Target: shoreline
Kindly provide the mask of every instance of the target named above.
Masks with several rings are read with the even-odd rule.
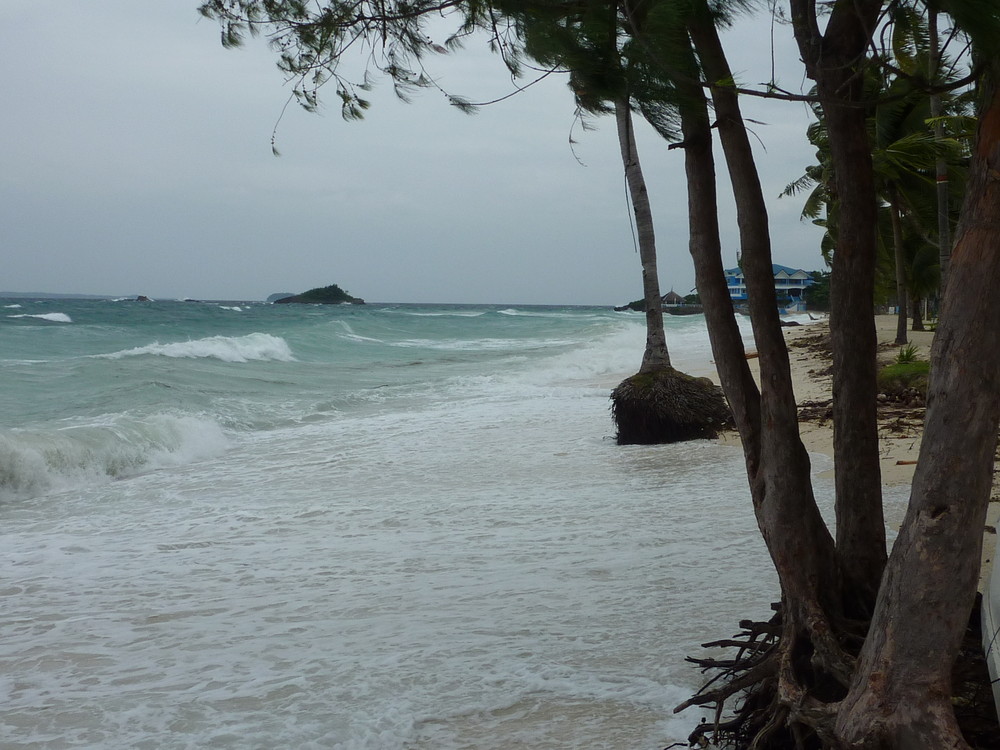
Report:
[[[829,412],[832,389],[828,343],[829,324],[827,319],[807,325],[784,328],[796,401],[799,408],[799,428],[802,441],[808,452],[833,457],[833,427]],[[879,444],[881,477],[883,486],[911,485],[922,439],[924,407],[879,403]],[[980,590],[984,585],[997,544],[996,528],[1000,522],[1000,486],[994,473],[994,482],[984,530]],[[875,321],[878,343],[878,357],[880,364],[887,364],[895,358],[898,348],[893,342],[896,334],[896,315],[877,315]],[[931,331],[907,331],[908,342],[916,346],[918,358],[928,359],[933,335]],[[720,437],[719,442],[726,445],[739,445],[739,436],[731,430]],[[756,359],[749,358],[751,369],[759,383],[759,369]],[[833,477],[833,469],[818,474],[825,477]]]

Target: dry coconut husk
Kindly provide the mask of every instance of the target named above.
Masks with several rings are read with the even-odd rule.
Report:
[[[618,444],[657,444],[715,437],[732,422],[731,413],[720,388],[706,378],[696,378],[671,368],[637,374],[621,382],[611,393],[611,413],[616,426]]]

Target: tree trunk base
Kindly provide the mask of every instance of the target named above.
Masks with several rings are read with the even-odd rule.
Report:
[[[611,394],[611,411],[617,430],[617,444],[659,444],[714,437],[732,423],[731,413],[720,388],[706,378],[696,378],[667,367],[634,375],[618,385]]]
[[[838,704],[823,686],[809,683],[810,671],[790,666],[805,693],[792,697],[783,684],[783,663],[794,657],[782,642],[782,618],[779,604],[773,606],[777,612],[769,622],[740,621],[741,632],[732,638],[703,644],[707,648],[737,649],[733,658],[687,658],[706,672],[716,673],[697,694],[676,708],[675,712],[694,706],[712,707],[714,714],[712,719],[703,719],[688,738],[689,746],[730,748],[738,750],[819,750],[837,746],[830,735]],[[972,750],[1000,750],[1000,727],[993,699],[989,675],[981,645],[980,616],[981,599],[977,597],[954,670],[951,705],[964,740]]]

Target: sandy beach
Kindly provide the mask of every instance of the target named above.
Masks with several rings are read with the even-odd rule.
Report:
[[[829,353],[824,341],[828,334],[828,322],[824,320],[805,326],[784,328],[789,350],[790,362],[797,403],[800,409],[800,431],[803,442],[810,452],[833,456],[833,421],[827,416],[832,392]],[[919,453],[923,422],[923,407],[880,403],[879,432],[881,474],[884,486],[911,484]],[[1000,484],[995,480],[984,532],[983,567],[987,573],[996,548],[996,530],[1000,517]],[[894,343],[897,317],[890,315],[876,316],[876,327],[879,344],[879,362],[887,364],[895,358],[898,348]],[[908,342],[916,346],[919,358],[928,359],[933,333],[929,331],[908,331]],[[727,442],[738,442],[738,436],[729,433],[721,439]],[[756,359],[750,358],[751,368],[757,376]]]

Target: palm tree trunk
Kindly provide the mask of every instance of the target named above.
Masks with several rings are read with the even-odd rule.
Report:
[[[908,510],[887,566],[884,583],[851,689],[838,714],[837,731],[849,747],[936,748],[969,748],[958,731],[951,703],[951,674],[975,596],[979,573],[983,526],[990,496],[1000,410],[1000,307],[995,304],[993,292],[1000,283],[1000,197],[993,165],[1000,163],[1000,65],[997,58],[985,87],[976,144],[973,148],[965,202],[951,260],[950,277],[932,349],[925,428]]]
[[[894,344],[905,345],[907,341],[907,293],[905,273],[905,262],[901,218],[895,191],[892,191],[889,202],[889,208],[892,228],[896,281],[896,293],[898,309],[897,316],[897,330]]]
[[[882,4],[881,0],[834,0],[824,31],[820,32],[815,0],[790,0],[794,31],[809,76],[815,81],[826,121],[839,205],[836,248],[831,275],[831,340],[833,352],[833,400],[837,538],[838,561],[863,595],[864,617],[871,612],[886,557],[876,414],[876,335],[874,323],[874,284],[877,249],[877,206],[865,110],[852,104],[861,101],[863,77],[855,66],[863,57]]]
[[[914,294],[911,301],[912,315],[912,322],[911,331],[924,331],[925,329],[923,322],[921,307],[924,300]]]
[[[671,366],[665,335],[661,297],[658,278],[655,239],[652,215],[646,185],[641,168],[635,140],[628,95],[621,95],[615,99],[615,114],[622,159],[636,226],[644,292],[647,336],[645,351],[640,369],[641,373],[667,368]]]
[[[943,298],[947,282],[951,251],[949,199],[949,180],[946,160],[940,156],[935,159],[940,280],[939,298]],[[929,82],[933,84],[937,82],[940,48],[938,29],[938,11],[929,5],[928,9],[929,63]],[[941,96],[933,93],[930,97],[930,113],[934,121],[933,128],[935,139],[944,140],[944,127],[941,119]]]

